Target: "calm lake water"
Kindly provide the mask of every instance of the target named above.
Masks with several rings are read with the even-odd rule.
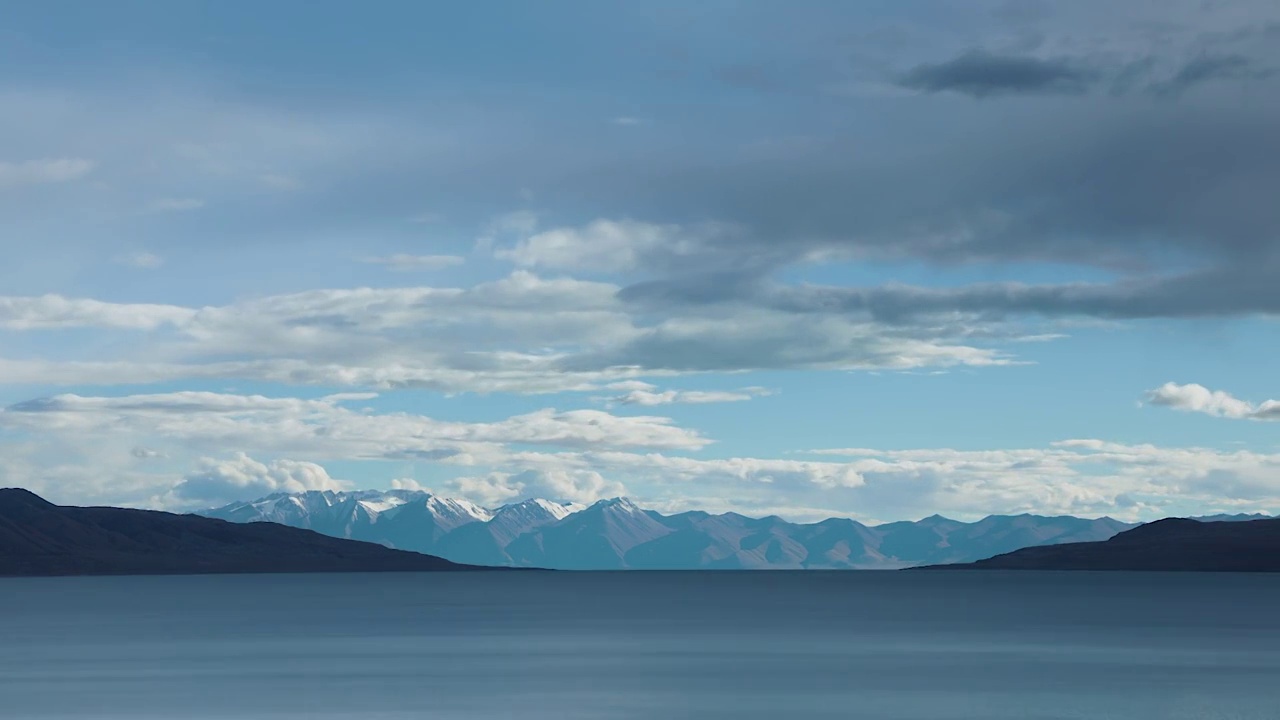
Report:
[[[860,718],[875,720],[1191,719],[1275,720],[1280,710],[1280,576],[960,572],[930,573],[519,573],[24,579],[0,580],[0,718],[459,718]]]

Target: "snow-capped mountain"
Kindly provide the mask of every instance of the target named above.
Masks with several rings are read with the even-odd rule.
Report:
[[[600,501],[555,523],[542,527],[536,532],[523,534],[512,541],[506,549],[507,554],[518,565],[567,569],[622,569],[628,567],[626,556],[633,548],[653,541],[673,531],[654,518],[660,515],[644,511],[626,497]]]
[[[1133,525],[1113,520],[1033,516],[992,516],[974,523],[959,522],[938,516],[870,527],[843,517],[810,524],[790,523],[777,517],[753,518],[734,513],[714,514],[695,511],[666,516],[640,507],[628,498],[612,498],[586,506],[531,499],[491,509],[417,490],[280,493],[250,502],[232,504],[203,514],[238,522],[268,521],[440,556],[460,563],[578,569],[715,569],[894,568],[916,565],[974,561],[1034,545],[1107,539]]]
[[[468,501],[441,497],[420,491],[389,490],[344,492],[320,491],[274,494],[253,502],[233,504],[202,513],[209,516],[239,522],[267,521],[313,530],[327,535],[375,542],[396,548],[433,554],[434,543],[447,533],[470,523],[487,523],[493,518],[493,513]]]

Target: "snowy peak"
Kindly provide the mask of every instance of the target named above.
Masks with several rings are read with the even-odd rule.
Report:
[[[552,522],[560,520],[577,511],[581,510],[584,506],[573,504],[558,503],[539,498],[535,498],[499,507],[494,513],[494,519],[512,517],[530,520],[546,519]]]
[[[603,511],[609,511],[617,513],[630,514],[644,514],[645,511],[633,502],[630,498],[624,497],[616,497],[598,501],[589,507],[589,509],[597,509]]]
[[[459,520],[467,520],[483,522],[488,522],[493,518],[494,512],[465,500],[445,498],[429,495],[426,500],[427,509],[440,519]]]

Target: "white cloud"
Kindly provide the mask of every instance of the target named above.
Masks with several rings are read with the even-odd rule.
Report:
[[[601,499],[627,495],[627,489],[622,483],[608,480],[597,471],[583,469],[531,469],[518,472],[496,472],[480,477],[466,477],[458,478],[447,483],[449,492],[456,493],[483,505],[493,506],[525,498],[543,498],[558,502],[571,502],[588,504]]]
[[[393,489],[413,491],[423,491],[430,492],[430,488],[424,486],[415,480],[407,478],[399,478],[390,480],[390,487]]]
[[[17,162],[8,162],[0,161],[0,188],[15,186],[58,183],[73,181],[84,177],[94,169],[94,163],[88,160],[77,158],[51,158]]]
[[[635,391],[651,391],[656,389],[656,386],[647,382],[636,380],[625,380],[610,383],[604,386],[604,389],[611,390],[628,392]]]
[[[1146,393],[1146,401],[1152,404],[1189,412],[1193,412],[1234,419],[1265,420],[1280,420],[1280,401],[1268,400],[1256,405],[1222,391],[1212,391],[1199,384],[1179,384],[1170,382]]]
[[[617,116],[610,121],[614,124],[622,126],[637,126],[645,123],[645,120],[637,117],[627,116]]]
[[[256,498],[278,492],[298,492],[312,490],[340,491],[349,488],[349,484],[332,478],[322,466],[313,463],[282,459],[266,463],[258,462],[242,452],[227,460],[201,458],[195,471],[187,475],[173,489],[173,494],[179,501],[209,506],[219,505],[246,498]]]
[[[546,279],[523,270],[503,278],[463,288],[431,287],[328,289],[265,297],[205,308],[113,303],[56,296],[0,298],[0,329],[95,327],[107,329],[172,330],[120,348],[139,352],[53,360],[0,358],[0,367],[21,381],[39,383],[100,384],[206,378],[244,379],[286,383],[467,391],[532,393],[599,389],[600,384],[689,373],[767,369],[905,369],[1008,364],[1013,361],[998,350],[965,343],[973,329],[959,323],[922,327],[887,326],[843,314],[792,314],[749,307],[676,307],[659,315],[619,297],[619,285],[566,278]]]
[[[150,304],[124,304],[104,302],[96,300],[67,298],[57,295],[45,295],[37,297],[0,297],[0,328],[14,330],[84,327],[135,330],[154,330],[167,325],[180,325],[190,320],[197,314],[194,310],[170,305]]]
[[[1147,518],[1201,511],[1205,508],[1280,508],[1280,455],[1193,447],[1168,447],[1114,443],[1096,439],[1058,441],[1045,448],[964,451],[951,449],[883,450],[860,448],[820,450],[816,453],[850,457],[850,468],[861,475],[877,501],[892,506],[936,507],[942,511],[966,515],[1029,512],[1091,515],[1108,514],[1128,518]]]
[[[1066,440],[1043,447],[986,450],[845,448],[811,451],[816,457],[704,457],[706,440],[661,418],[620,418],[592,411],[542,411],[485,423],[447,422],[405,413],[371,414],[344,409],[340,404],[363,399],[345,394],[315,400],[207,393],[167,393],[114,398],[59,396],[10,407],[0,413],[0,432],[11,438],[0,460],[7,481],[75,500],[174,507],[195,504],[194,495],[247,498],[285,487],[288,479],[320,487],[326,476],[236,458],[201,466],[198,481],[169,474],[170,463],[186,457],[225,458],[229,448],[260,458],[298,458],[317,463],[381,461],[423,463],[466,473],[431,483],[440,492],[491,505],[532,496],[584,502],[628,493],[647,505],[671,510],[698,507],[809,519],[840,514],[873,521],[913,518],[938,512],[967,520],[993,513],[1069,514],[1140,519],[1215,511],[1280,511],[1280,454],[1206,448],[1120,444],[1097,439]],[[401,478],[393,487],[421,487]],[[191,481],[179,494],[173,488]]]
[[[607,272],[623,272],[636,269],[653,255],[673,256],[692,255],[701,245],[701,235],[713,233],[723,228],[712,225],[691,229],[676,225],[659,225],[629,220],[610,220],[600,219],[580,228],[564,227],[543,231],[522,239],[512,247],[497,249],[495,256],[526,267],[542,267]]]
[[[114,397],[86,397],[69,393],[16,404],[0,412],[0,427],[64,435],[69,438],[92,436],[160,440],[207,452],[229,447],[253,451],[331,459],[422,459],[469,463],[475,456],[492,456],[507,444],[542,445],[570,448],[640,448],[696,451],[710,442],[697,432],[675,426],[669,418],[646,416],[623,417],[596,410],[560,411],[545,409],[488,423],[449,422],[406,413],[370,414],[344,408],[338,404],[358,398],[345,394],[314,400],[188,391]]]
[[[624,405],[652,406],[670,404],[705,404],[748,401],[755,398],[772,394],[772,392],[764,388],[754,387],[744,388],[738,391],[683,391],[673,390],[657,391],[644,382],[638,384],[648,386],[633,388],[621,395],[605,398],[609,404]],[[628,383],[613,383],[609,387],[614,387]]]
[[[396,271],[415,271],[436,270],[461,265],[466,261],[464,257],[452,255],[426,255],[395,254],[388,256],[376,256],[361,258],[363,263],[381,265]]]

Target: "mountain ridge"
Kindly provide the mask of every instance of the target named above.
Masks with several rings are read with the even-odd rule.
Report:
[[[970,569],[1096,571],[1280,572],[1280,518],[1204,521],[1187,518],[1166,518],[1119,533],[1106,541],[1062,544],[1024,548],[971,563],[935,566],[927,569],[951,569],[959,571]]]
[[[1035,544],[1106,539],[1134,525],[1109,518],[1086,519],[1069,516],[994,515],[969,524],[940,516],[869,526],[849,518],[835,517],[812,523],[791,523],[776,516],[753,518],[733,512],[718,515],[696,510],[666,515],[642,508],[627,497],[602,499],[588,506],[575,506],[534,498],[490,509],[448,500],[424,491],[367,491],[283,493],[205,511],[209,516],[240,521],[274,521],[440,556],[464,563],[575,569],[893,569],[910,566],[973,561]],[[358,497],[373,518],[365,521],[348,502],[347,497]],[[465,513],[445,513],[446,508],[470,507]],[[395,505],[379,512],[368,508]],[[310,515],[297,511],[300,506],[309,508]]]
[[[379,544],[334,538],[317,532],[273,523],[237,523],[196,515],[181,515],[159,511],[104,507],[73,507],[56,505],[25,489],[0,487],[0,576],[348,572],[465,570],[474,568],[427,555],[387,548]]]

